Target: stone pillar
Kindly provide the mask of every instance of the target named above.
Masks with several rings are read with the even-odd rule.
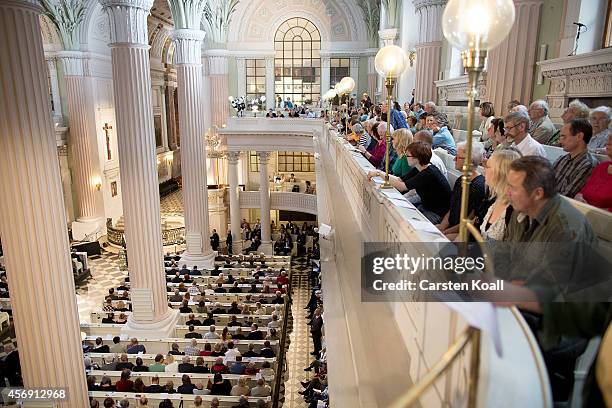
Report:
[[[178,147],[176,120],[175,102],[174,100],[176,96],[176,85],[175,78],[172,77],[170,72],[166,72],[164,84],[165,92],[166,118],[169,146],[171,150],[176,150]]]
[[[377,85],[378,75],[375,69],[375,56],[368,56],[368,83],[367,92],[373,103],[376,99]]]
[[[438,74],[440,70],[440,64],[442,44],[442,28],[441,24],[443,11],[446,4],[446,0],[413,0],[415,11],[419,19],[418,38],[416,46],[416,64],[415,101],[420,101],[424,103],[431,101],[436,102],[437,92],[434,81],[438,80]]]
[[[234,95],[234,97],[246,96],[247,92],[246,75],[246,58],[238,57],[236,58],[237,76],[237,95]]]
[[[210,90],[211,99],[209,105],[211,109],[211,126],[215,125],[220,128],[226,125],[229,115],[228,72],[228,59],[226,50],[209,50],[208,58],[209,68]]]
[[[275,69],[274,56],[265,56],[266,78],[266,109],[272,109],[276,106],[275,93]]]
[[[515,5],[516,17],[514,24],[507,38],[497,47],[489,52],[487,64],[487,87],[488,101],[492,102],[498,114],[507,114],[505,107],[510,100],[517,99],[527,106],[531,103],[534,69],[538,50],[537,41],[540,17],[543,0],[514,0]]]
[[[97,232],[101,231],[105,224],[103,201],[101,190],[102,176],[98,151],[93,88],[89,74],[89,57],[84,53],[77,51],[62,51],[58,55],[63,64],[67,98],[68,116],[70,132],[70,145],[72,153],[72,167],[74,175],[74,185],[76,189],[76,221],[72,223],[73,239],[95,241]]]
[[[58,79],[56,61],[58,60],[54,57],[46,58],[47,65],[49,72],[50,82],[53,104],[53,109],[52,109],[54,121],[59,121],[62,116],[62,112]]]
[[[331,88],[330,75],[331,58],[328,56],[322,56],[321,59],[321,97]]]
[[[360,99],[359,78],[359,64],[360,60],[359,56],[354,58],[350,58],[350,72],[349,76],[355,81],[355,87],[352,92],[351,97],[354,93],[356,99],[355,103],[358,104]]]
[[[178,318],[178,313],[168,307],[165,274],[163,263],[160,217],[160,202],[157,178],[151,83],[147,34],[147,17],[154,0],[100,0],[104,10],[108,13],[111,29],[111,49],[115,106],[125,225],[125,236],[128,254],[133,311],[122,331],[130,335],[164,337],[170,336]]]
[[[3,0],[0,4],[0,56],[4,62],[0,67],[0,150],[4,158],[0,161],[0,234],[3,238],[4,255],[11,296],[11,304],[25,388],[67,388],[68,400],[57,405],[64,408],[89,406],[83,363],[79,323],[70,256],[55,135],[48,96],[47,71],[44,58],[39,16],[42,11],[36,0]]]
[[[240,156],[240,152],[228,152],[229,176],[229,188],[230,210],[230,227],[232,235],[232,240],[233,254],[239,254],[242,250],[241,225],[238,179],[238,164]]]
[[[204,128],[203,117],[199,114],[204,106],[202,84],[203,80],[201,58],[201,46],[206,32],[200,30],[178,29],[173,32],[175,47],[175,63],[177,72],[179,120],[182,125],[182,152],[181,156],[185,213],[186,250],[181,259],[180,264],[186,264],[190,267],[196,265],[201,269],[213,269],[215,256],[211,248],[209,238],[209,225],[206,158],[206,147],[203,140]]]
[[[268,168],[267,168],[271,154],[270,152],[258,152],[259,160],[259,165],[260,187],[259,186],[260,196],[261,222],[261,237],[262,243],[259,251],[263,252],[267,255],[273,255],[273,250],[271,237],[270,202],[270,198]]]

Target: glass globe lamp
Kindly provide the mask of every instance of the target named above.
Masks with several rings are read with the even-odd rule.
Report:
[[[450,0],[447,4],[443,13],[442,24],[444,36],[452,45],[461,50],[481,50],[488,51],[500,44],[506,37],[512,28],[515,18],[515,8],[512,0]]]
[[[355,82],[353,78],[348,76],[343,78],[342,78],[340,82],[344,84],[343,87],[346,93],[351,93],[355,86]]]
[[[394,79],[399,77],[405,69],[407,65],[407,56],[403,49],[395,45],[387,45],[379,50],[375,58],[375,68],[379,75],[383,76],[385,78],[389,78]]]

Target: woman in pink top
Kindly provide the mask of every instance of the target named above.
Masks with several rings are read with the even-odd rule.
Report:
[[[376,130],[375,134],[373,133],[374,138],[377,140],[377,144],[371,152],[367,151],[361,144],[357,146],[358,150],[363,154],[374,167],[378,167],[385,157],[386,148],[386,144],[385,140],[386,136],[387,122],[379,122]]]
[[[599,164],[592,172],[590,177],[580,193],[576,195],[575,199],[606,210],[612,212],[612,132],[608,138],[606,149],[606,153],[611,160],[605,161]]]

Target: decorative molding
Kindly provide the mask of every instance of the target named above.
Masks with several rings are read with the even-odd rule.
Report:
[[[147,26],[147,19],[154,0],[100,0],[104,10],[108,14],[110,26],[110,36],[111,46],[123,43],[131,44],[148,45]]]
[[[369,41],[371,45],[376,45],[378,40],[377,36],[380,23],[380,9],[381,5],[379,1],[363,0],[356,0],[357,4],[361,10],[364,23],[367,30],[368,36]]]
[[[206,31],[210,33],[210,41],[214,44],[223,44],[227,42],[228,29],[237,6],[241,0],[207,0],[204,9],[204,21],[207,23],[209,30]]]
[[[261,165],[267,165],[269,161],[271,156],[271,152],[267,151],[258,151],[257,153]]]
[[[201,64],[201,51],[202,43],[206,34],[203,30],[177,29],[172,32],[172,38],[175,44],[174,65]]]
[[[275,210],[279,210],[294,211],[317,215],[317,196],[312,194],[297,193],[289,192],[270,192],[270,209]],[[260,208],[260,197],[261,195],[259,191],[242,191],[239,196],[240,208],[243,209]]]
[[[468,79],[467,74],[459,77],[445,80],[434,81],[437,90],[438,98],[438,104],[442,106],[447,105],[449,101],[467,101],[467,97]],[[479,79],[477,87],[478,92],[477,97],[480,101],[487,101],[487,89],[486,72],[484,72]]]
[[[227,152],[227,156],[229,165],[237,165],[241,157],[241,152],[237,152],[233,151],[235,152]]]

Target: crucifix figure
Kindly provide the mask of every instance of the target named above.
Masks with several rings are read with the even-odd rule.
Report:
[[[108,123],[105,123],[104,127],[102,129],[105,131],[106,141],[107,156],[107,160],[111,160],[112,159],[111,154],[110,139],[109,130],[113,129],[112,128]]]

